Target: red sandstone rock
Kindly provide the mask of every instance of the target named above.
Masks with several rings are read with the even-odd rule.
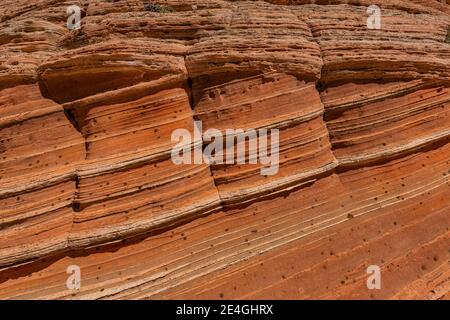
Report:
[[[3,266],[51,255],[67,248],[67,237],[72,225],[73,215],[72,205],[77,191],[75,182],[77,169],[85,159],[85,148],[84,139],[65,115],[62,107],[53,101],[42,98],[37,85],[28,85],[7,89],[0,91],[1,120],[0,125],[0,148],[2,152],[0,163],[0,265]]]
[[[271,0],[267,1],[154,0],[168,12],[150,12],[147,0],[5,1],[0,6],[0,298],[7,299],[220,299],[346,299],[448,299],[450,290],[450,81],[450,46],[446,41],[450,27],[450,7],[438,1]],[[261,175],[262,164],[175,164],[171,159],[173,130],[184,129],[193,134],[195,120],[202,120],[203,129],[280,129],[279,171],[274,175]],[[70,31],[66,28],[66,7],[77,3],[83,11],[82,29]],[[82,269],[82,287],[76,293],[66,288],[66,268],[74,263]],[[367,266],[380,265],[383,278],[383,290],[366,289]],[[382,30],[368,30],[366,7],[375,3],[382,8]],[[205,137],[190,141],[189,148],[209,147]]]

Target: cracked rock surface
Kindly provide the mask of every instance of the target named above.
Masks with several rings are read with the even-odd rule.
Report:
[[[450,299],[450,20],[450,5],[442,1],[294,0],[247,1],[199,0],[37,0],[3,0],[0,6],[0,299]],[[279,129],[279,172],[275,175],[260,175],[261,164],[175,164],[171,159],[173,130],[185,129],[194,134],[194,121],[202,120],[203,129]],[[82,10],[81,29],[70,31],[66,25],[66,8],[77,4]],[[82,287],[75,291],[66,288],[67,266],[78,265],[82,272]],[[371,265],[381,266],[383,289],[367,290],[367,268]],[[367,29],[367,7],[374,4],[381,6],[381,30]],[[192,140],[190,145],[207,147],[209,142],[200,138]]]

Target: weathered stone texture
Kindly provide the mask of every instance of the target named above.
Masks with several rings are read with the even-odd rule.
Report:
[[[198,299],[308,299],[312,298],[391,299],[449,299],[450,289],[450,89],[450,7],[441,1],[291,0],[251,1],[195,0],[77,0],[4,0],[0,5],[0,298],[39,299]],[[260,175],[261,164],[208,164],[176,165],[171,159],[173,130],[185,129],[194,134],[195,120],[202,120],[203,130],[280,129],[279,171],[274,175]],[[383,273],[383,288],[375,292],[366,289],[366,267],[379,264]],[[75,264],[82,268],[82,288],[75,292],[66,289],[67,266]],[[78,4],[82,10],[82,28],[70,32],[66,26],[66,8]],[[378,4],[382,10],[381,30],[367,29],[367,6]],[[191,149],[209,147],[205,137],[198,137],[188,144]],[[165,9],[158,12],[149,4],[157,4]],[[255,145],[251,138],[245,146]]]

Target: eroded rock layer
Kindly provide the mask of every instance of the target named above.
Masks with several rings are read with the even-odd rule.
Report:
[[[14,0],[0,3],[0,299],[316,299],[449,299],[450,288],[450,7],[441,1],[343,1],[101,0]],[[237,147],[221,144],[221,155],[215,147],[215,162],[202,155],[217,143],[209,136],[230,134]],[[367,267],[380,266],[383,286],[379,291],[367,288]],[[80,30],[67,29],[67,6],[79,5],[82,19]],[[67,288],[68,266],[81,267],[81,288]],[[381,29],[369,28],[367,6],[380,6]],[[172,158],[179,145],[200,161],[179,164]],[[258,162],[253,152],[261,149],[261,136],[265,136],[272,162]],[[192,138],[182,143],[173,137],[180,129]],[[243,162],[216,161],[230,154]],[[275,149],[270,149],[272,141],[279,141]]]

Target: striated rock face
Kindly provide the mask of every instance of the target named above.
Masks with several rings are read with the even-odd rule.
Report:
[[[440,1],[327,1],[117,0],[40,1],[4,0],[0,6],[0,299],[296,299],[449,299],[450,289],[450,6]],[[239,140],[244,149],[243,162],[205,162],[201,151],[211,150],[216,142],[206,132],[224,136],[231,130],[238,146],[221,145],[223,153],[239,158]],[[278,143],[270,152],[272,164],[258,162],[252,154],[262,148],[261,136],[240,136],[240,132],[267,132],[266,144]],[[67,29],[67,6],[79,5],[82,17],[80,30]],[[370,290],[367,286],[367,267],[376,265],[381,269],[382,289]],[[374,4],[381,8],[381,29],[367,28],[367,7]],[[204,161],[179,164],[172,158],[179,145]],[[67,288],[68,266],[81,268],[81,288]],[[190,134],[191,139],[181,142],[173,138],[178,129]],[[276,172],[262,174],[270,165],[276,165]]]

